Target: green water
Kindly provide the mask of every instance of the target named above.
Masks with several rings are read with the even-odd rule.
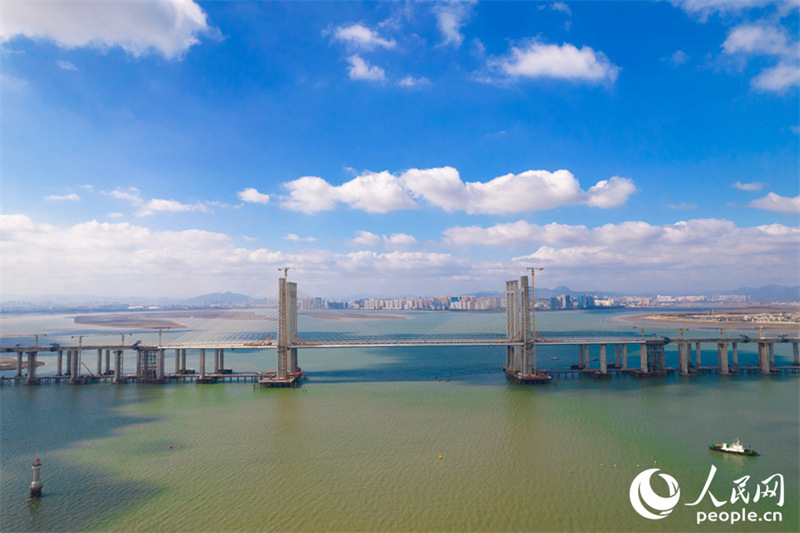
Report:
[[[9,386],[0,388],[0,489],[0,526],[5,531],[683,531],[796,531],[800,522],[800,381],[797,376],[707,376],[645,380],[623,377],[607,380],[563,379],[551,386],[528,388],[508,385],[499,369],[505,357],[501,348],[453,348],[300,350],[300,361],[310,378],[297,390],[254,390],[250,384],[182,385]],[[696,507],[685,506],[698,497],[713,464],[718,468],[710,489],[719,500],[729,500],[734,481],[749,474],[748,490],[754,493],[757,483],[778,472],[785,477],[785,504],[779,508],[775,498],[745,505],[748,511],[781,511],[782,523],[695,524],[697,511],[717,511],[707,498]],[[682,499],[670,516],[655,522],[633,511],[628,493],[633,478],[647,468],[659,468],[679,481]],[[755,459],[708,452],[707,444],[737,437],[763,454]],[[607,315],[573,314],[564,331],[623,328],[606,323]],[[32,460],[38,456],[43,463],[44,498],[28,500]],[[225,358],[235,369],[265,355],[237,352]],[[566,351],[558,353],[558,364],[568,364]],[[717,510],[741,510],[741,501]]]

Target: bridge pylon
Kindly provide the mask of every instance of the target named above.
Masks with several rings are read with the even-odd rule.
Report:
[[[286,278],[279,278],[277,358],[277,378],[286,379],[291,375],[300,371],[298,364],[297,349],[292,347],[292,342],[297,336],[297,282],[288,282]]]
[[[537,375],[532,367],[532,354],[535,340],[531,325],[531,292],[527,276],[523,276],[518,280],[506,281],[506,307],[507,339],[512,342],[519,342],[520,345],[507,346],[507,356],[504,368],[507,376],[513,381],[519,383],[545,383],[550,381],[549,377]]]

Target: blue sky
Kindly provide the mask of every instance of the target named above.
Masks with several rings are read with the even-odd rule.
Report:
[[[800,3],[759,1],[587,2],[20,2],[9,0],[0,5],[2,117],[2,297],[60,294],[187,296],[228,289],[254,296],[273,295],[279,266],[303,266],[292,274],[304,294],[331,297],[459,294],[503,289],[502,281],[522,274],[527,266],[544,266],[538,286],[629,292],[692,293],[770,284],[797,285],[800,269]]]

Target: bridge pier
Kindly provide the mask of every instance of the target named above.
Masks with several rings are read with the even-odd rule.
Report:
[[[186,372],[186,354],[187,350],[185,349],[181,349],[181,372],[185,374]]]
[[[16,373],[15,377],[22,377],[22,371],[23,365],[22,361],[23,357],[23,352],[21,351],[17,351],[17,356]]]
[[[159,382],[163,381],[164,377],[165,361],[165,350],[160,348],[158,349],[157,355],[157,359],[156,378]]]
[[[739,364],[738,359],[738,343],[736,342],[732,342],[732,368],[737,370],[738,373]]]
[[[62,366],[63,350],[58,349],[57,354],[57,363],[56,376],[61,376],[62,374]]]
[[[686,351],[690,351],[690,347],[689,343],[679,342],[677,345],[678,350],[679,362],[679,375],[684,376],[689,376],[688,361],[689,357]]]
[[[800,366],[800,351],[798,348],[798,342],[794,342],[792,343],[793,347],[793,362],[794,366]]]
[[[114,350],[115,357],[114,376],[114,383],[119,384],[124,381],[123,376],[123,350]]]
[[[618,370],[620,367],[620,357],[621,345],[616,343],[615,348],[615,365]]]
[[[607,374],[607,363],[606,359],[607,355],[607,345],[601,343],[600,348],[600,370],[601,374]]]
[[[628,369],[627,356],[627,351],[628,345],[623,343],[622,348],[622,368],[624,369]]]
[[[37,351],[31,351],[26,353],[28,357],[27,362],[27,373],[26,384],[31,385],[36,384],[36,361]]]
[[[642,372],[646,374],[648,371],[647,348],[647,344],[643,342],[640,346],[640,368]]]
[[[175,360],[175,374],[179,374],[181,369],[180,364],[180,354],[181,350],[180,349],[176,349],[174,350]]]
[[[81,373],[80,370],[81,354],[81,350],[72,350],[72,368],[70,376],[70,383],[75,384],[80,382],[79,378]]]
[[[200,349],[199,354],[199,370],[201,379],[205,378],[205,349]]]
[[[699,372],[699,370],[701,366],[701,344],[700,342],[696,342],[696,351],[695,353],[696,363],[695,365]]]
[[[718,342],[717,347],[719,367],[719,371],[721,375],[729,375],[728,352],[727,343],[723,342]]]
[[[103,351],[100,347],[97,350],[97,374],[102,374],[102,361]]]

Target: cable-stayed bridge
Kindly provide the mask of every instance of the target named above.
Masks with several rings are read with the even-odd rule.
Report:
[[[750,369],[765,374],[800,368],[798,357],[798,338],[697,338],[685,339],[649,338],[627,335],[542,336],[537,330],[532,302],[533,270],[528,285],[528,276],[506,282],[506,304],[504,310],[479,312],[424,313],[434,325],[429,331],[420,332],[418,327],[409,327],[408,315],[321,311],[297,312],[297,284],[283,278],[279,279],[278,301],[275,307],[224,311],[210,318],[195,319],[187,333],[170,333],[164,340],[160,330],[158,343],[125,345],[124,335],[119,344],[83,344],[81,335],[77,346],[58,346],[57,376],[36,378],[36,353],[46,350],[37,345],[7,347],[0,350],[17,353],[17,376],[2,379],[32,384],[49,379],[74,383],[101,380],[123,383],[129,381],[161,383],[177,379],[208,383],[221,379],[248,378],[266,386],[295,386],[302,377],[297,350],[317,348],[488,346],[505,346],[506,358],[503,368],[510,380],[520,383],[543,383],[559,372],[589,373],[596,377],[608,377],[613,372],[628,372],[641,376],[660,376],[673,369],[686,376],[705,369],[727,374],[749,369],[738,364],[738,344],[752,342],[758,344],[758,366]],[[276,350],[276,371],[241,374],[225,368],[225,349]],[[549,345],[577,346],[578,362],[568,370],[543,370],[537,359],[537,347]],[[780,368],[775,365],[774,343],[792,343],[795,365]],[[666,368],[664,346],[670,343],[677,344],[679,363],[676,369]],[[716,364],[703,367],[701,343],[716,345]],[[123,353],[129,350],[136,352],[136,374],[124,374]],[[186,350],[198,351],[199,373],[186,367]],[[82,352],[97,350],[97,372],[93,371],[82,359]],[[638,362],[634,368],[628,367],[628,348],[638,346]],[[175,373],[166,371],[167,352],[174,352]],[[598,364],[590,368],[590,345],[599,353]],[[27,375],[23,376],[23,354],[27,354]],[[206,366],[206,354],[214,360]]]

